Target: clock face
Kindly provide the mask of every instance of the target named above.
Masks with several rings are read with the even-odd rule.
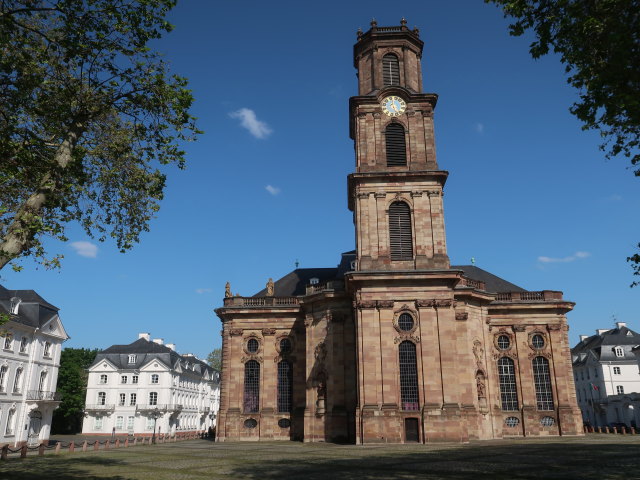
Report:
[[[406,102],[401,98],[397,96],[388,96],[382,100],[381,104],[382,112],[391,117],[396,117],[400,115],[405,112],[406,108]]]

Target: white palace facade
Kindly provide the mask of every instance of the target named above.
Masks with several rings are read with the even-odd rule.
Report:
[[[162,339],[150,339],[149,333],[141,333],[136,341],[127,345],[114,345],[98,353],[94,362],[89,368],[83,434],[128,435],[174,434],[181,432],[199,432],[215,426],[219,402],[219,372],[192,354],[177,354],[174,344],[164,344]]]

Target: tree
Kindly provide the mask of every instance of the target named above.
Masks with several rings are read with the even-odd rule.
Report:
[[[48,256],[42,242],[47,236],[66,241],[65,228],[70,221],[78,222],[89,237],[102,241],[111,236],[121,252],[128,250],[137,242],[158,209],[165,183],[164,165],[171,164],[184,168],[184,151],[179,147],[182,142],[194,139],[199,132],[189,111],[193,98],[184,78],[170,74],[159,53],[150,49],[147,44],[173,29],[164,18],[177,0],[1,0],[0,5],[0,269],[17,259],[30,256],[48,267],[58,267],[61,255]]]
[[[221,371],[222,367],[222,348],[217,348],[208,354],[207,359],[207,363],[213,368],[218,371]]]
[[[82,348],[65,348],[61,353],[60,364],[57,383],[57,391],[63,396],[59,408],[54,411],[52,422],[52,432],[59,434],[73,434],[81,431],[83,419],[88,375],[86,370],[93,362],[98,352],[97,348],[93,350]]]
[[[640,0],[485,0],[486,3],[494,3],[502,7],[505,17],[511,17],[515,20],[510,26],[510,35],[519,36],[531,29],[536,36],[529,50],[533,58],[539,58],[552,50],[559,55],[568,75],[567,82],[578,90],[580,99],[571,106],[570,110],[583,124],[583,129],[599,129],[603,142],[600,147],[608,159],[621,155],[629,159],[635,175],[640,175]],[[640,275],[640,255],[636,254],[627,258],[634,270],[634,275]]]

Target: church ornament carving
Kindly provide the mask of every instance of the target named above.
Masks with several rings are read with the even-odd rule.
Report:
[[[265,328],[263,329],[262,330],[262,335],[264,336],[268,336],[275,335],[276,331],[276,329],[274,328]]]
[[[468,318],[468,313],[466,312],[459,312],[455,314],[455,319],[458,321],[466,321]]]
[[[507,352],[512,350],[515,343],[515,335],[504,327],[500,327],[493,337],[494,348],[500,352],[497,356],[501,356],[502,353]],[[509,345],[505,348],[499,345],[498,341],[501,336],[506,336],[509,341]]]
[[[473,343],[472,351],[474,355],[477,370],[484,371],[484,349],[480,340],[476,339]]]
[[[392,300],[379,300],[381,301],[377,301],[377,308],[380,309],[389,308],[393,308],[395,302]]]
[[[447,308],[452,307],[453,303],[454,302],[450,299],[436,299],[435,301],[434,299],[434,304],[435,308]]]
[[[372,300],[368,300],[366,301],[362,301],[357,304],[357,307],[360,309],[376,308],[377,304],[376,301]]]
[[[243,330],[241,329],[236,329],[238,328],[229,330],[229,335],[232,336],[239,336],[243,334]]]
[[[394,340],[394,344],[398,344],[406,340],[412,341],[412,342],[416,344],[420,343],[420,338],[414,335],[409,335],[411,334],[402,331],[400,335],[395,337]]]
[[[512,327],[514,332],[525,332],[526,330],[526,325],[515,325]]]
[[[327,353],[327,348],[324,342],[320,341],[316,346],[314,350],[314,357],[316,361],[321,363],[325,360]]]
[[[243,363],[243,364],[251,360],[254,360],[260,362],[258,363],[263,363],[263,357],[259,355],[251,354],[247,355],[246,355],[241,358],[241,363]]]
[[[230,282],[226,282],[225,287],[225,292],[224,296],[225,298],[229,298],[233,296],[232,292],[231,291]]]
[[[531,349],[535,352],[540,352],[546,350],[549,344],[549,340],[547,335],[539,330],[535,330],[528,333],[528,341],[527,343],[530,349]],[[543,338],[543,343],[542,347],[537,347],[534,345],[533,338],[537,335]]]
[[[550,352],[542,351],[538,351],[534,352],[530,352],[527,357],[531,360],[537,357],[544,357],[551,361],[552,357],[552,356]]]
[[[433,303],[435,301],[431,300],[416,300],[415,303],[417,308],[429,308],[434,306]]]
[[[558,331],[562,329],[562,325],[560,324],[549,324],[548,323],[547,328],[549,331]]]
[[[417,320],[418,316],[417,312],[405,304],[398,310],[394,312],[394,316],[392,322],[394,328],[400,335],[400,337],[405,337],[415,332],[417,328],[418,324]],[[407,330],[403,330],[399,324],[400,315],[406,314],[410,316],[413,322],[413,324],[411,328]],[[420,341],[418,339],[416,343]]]
[[[421,197],[423,196],[423,192],[421,191],[413,191],[412,190],[411,195],[412,198]]]
[[[314,319],[313,315],[309,314],[308,313],[305,317],[304,324],[307,328],[313,325]]]
[[[266,284],[266,296],[271,297],[275,296],[274,295],[274,283],[272,278],[269,278]]]

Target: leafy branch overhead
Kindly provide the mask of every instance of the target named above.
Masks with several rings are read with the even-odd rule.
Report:
[[[46,235],[66,242],[65,229],[67,222],[77,221],[89,236],[102,241],[111,236],[122,252],[132,247],[158,210],[165,183],[161,165],[172,164],[184,168],[184,152],[179,145],[193,139],[199,132],[189,111],[194,100],[185,78],[170,74],[166,62],[147,43],[172,30],[165,17],[176,2],[172,0],[2,0],[0,8],[0,268],[19,257],[32,256],[48,266],[58,266],[59,256],[47,258],[42,241]]]
[[[507,17],[511,17],[515,21],[510,26],[510,35],[519,36],[530,30],[535,34],[535,40],[530,46],[530,53],[534,59],[553,51],[559,55],[568,75],[567,82],[578,90],[579,100],[572,105],[570,110],[583,124],[583,129],[599,129],[602,139],[601,148],[609,159],[621,155],[629,159],[635,176],[640,176],[640,0],[485,0],[486,3],[494,3],[501,7]],[[636,275],[640,275],[640,256],[632,255],[626,259],[632,263]]]

